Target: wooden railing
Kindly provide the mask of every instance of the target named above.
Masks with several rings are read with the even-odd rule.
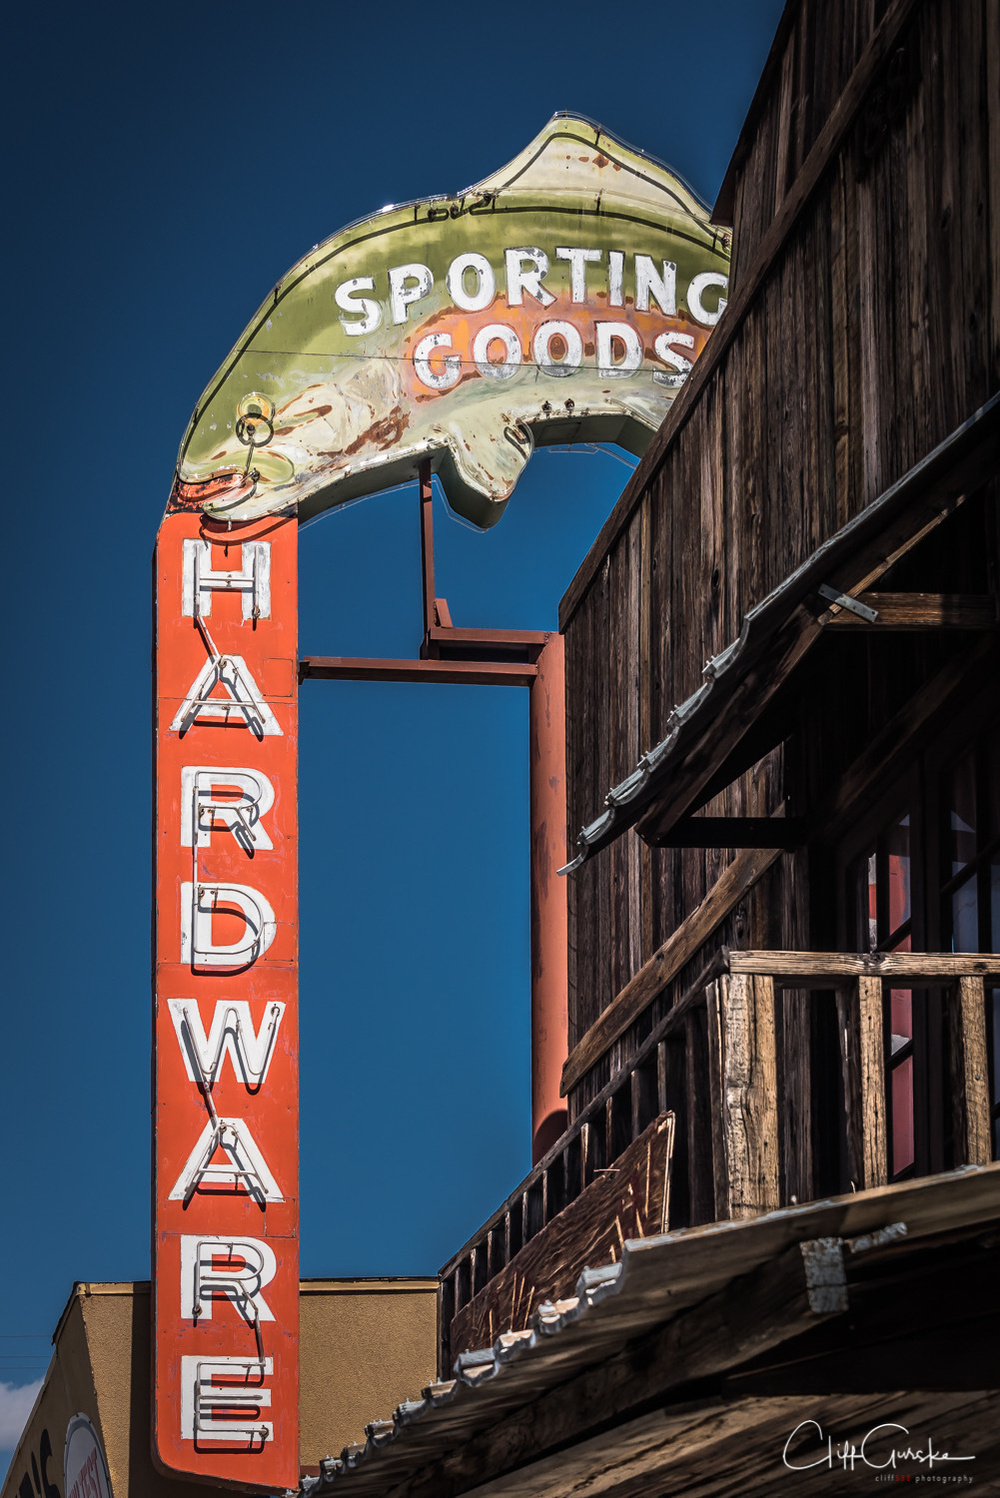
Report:
[[[988,1163],[991,1158],[991,1109],[986,1038],[985,982],[1000,982],[1000,957],[994,955],[897,953],[859,954],[757,951],[723,951],[705,991],[709,1018],[716,1205],[719,1218],[753,1215],[781,1204],[777,1152],[780,1101],[776,1084],[775,989],[835,990],[837,998],[850,1174],[858,1190],[888,1182],[887,1068],[884,1047],[884,987],[944,990],[948,1020],[955,1165]]]
[[[987,1060],[985,984],[1000,984],[1000,956],[969,954],[859,954],[729,950],[724,947],[522,1183],[442,1270],[440,1376],[448,1376],[455,1349],[449,1344],[452,1321],[559,1214],[610,1168],[657,1118],[670,1111],[675,1121],[669,1221],[670,1228],[753,1216],[787,1204],[781,1160],[782,1101],[778,1084],[776,994],[782,989],[836,992],[850,1175],[857,1190],[881,1185],[889,1180],[886,1059],[884,1053],[884,986],[943,990],[948,1013],[955,1164],[985,1164],[991,1160],[991,1106]]]

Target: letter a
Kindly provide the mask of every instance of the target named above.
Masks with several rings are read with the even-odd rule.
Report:
[[[241,1195],[246,1191],[262,1210],[268,1201],[281,1202],[284,1198],[245,1122],[239,1118],[219,1118],[217,1122],[207,1122],[169,1196],[170,1201],[180,1200],[187,1204],[198,1190],[206,1188],[209,1194]],[[212,1162],[218,1150],[226,1157],[224,1161]]]
[[[196,678],[170,726],[171,731],[184,735],[197,721],[212,720],[249,728],[259,740],[266,736],[282,736],[282,731],[242,656],[214,655],[207,660]],[[211,697],[217,685],[227,693],[228,700]]]

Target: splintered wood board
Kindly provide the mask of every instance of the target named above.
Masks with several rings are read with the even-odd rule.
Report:
[[[627,1148],[610,1169],[597,1178],[534,1237],[451,1320],[451,1347],[454,1354],[491,1345],[502,1331],[523,1330],[541,1302],[571,1297],[582,1269],[619,1261],[624,1241],[657,1235],[668,1230],[670,1173],[674,1134],[674,1114],[663,1113]]]

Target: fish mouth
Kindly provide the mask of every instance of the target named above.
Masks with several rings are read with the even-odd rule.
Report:
[[[246,471],[240,469],[217,473],[201,480],[185,481],[176,473],[168,504],[168,513],[200,511],[210,504],[214,509],[220,501],[225,501],[225,508],[248,500],[256,491],[259,475],[256,470]]]

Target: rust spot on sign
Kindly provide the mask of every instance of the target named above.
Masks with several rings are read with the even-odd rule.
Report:
[[[256,486],[256,477],[239,470],[232,470],[215,474],[204,480],[183,481],[176,474],[167,509],[171,512],[197,511],[206,503],[223,497],[234,500],[248,497]]]

